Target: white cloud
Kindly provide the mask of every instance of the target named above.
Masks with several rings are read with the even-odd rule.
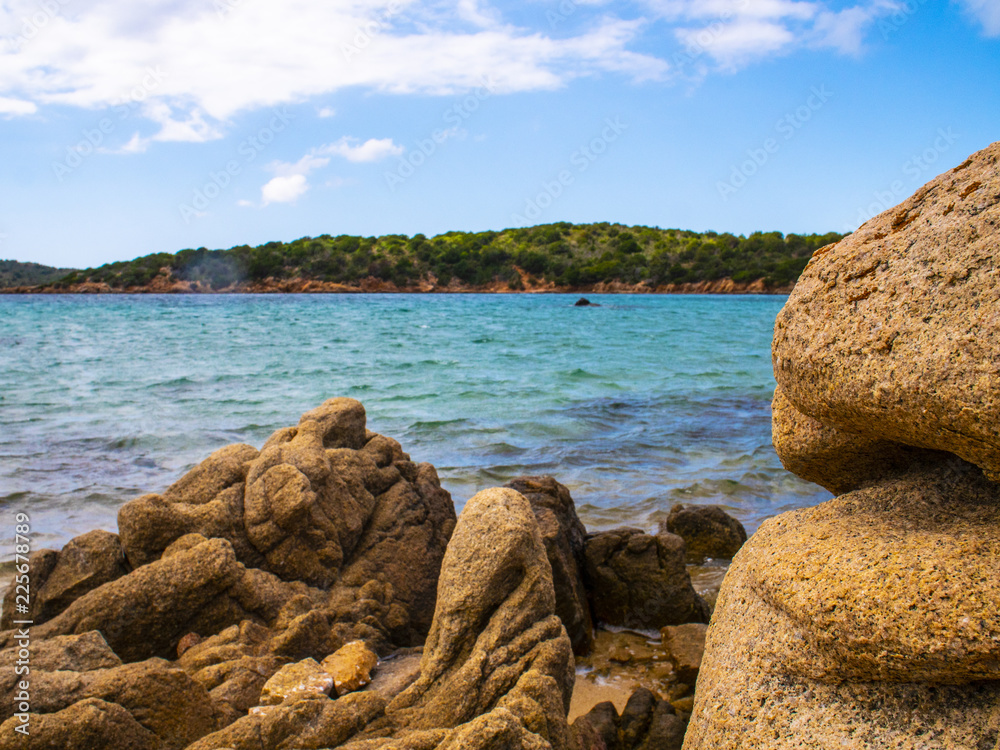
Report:
[[[37,110],[37,106],[32,102],[24,100],[0,96],[0,115],[5,116],[17,116],[34,114]]]
[[[302,157],[299,161],[292,163],[278,161],[271,163],[267,168],[277,175],[261,187],[261,208],[273,203],[293,203],[309,190],[308,174],[314,170],[325,166],[331,161],[328,157],[317,156],[315,150]],[[238,201],[239,205],[248,206],[252,204],[247,201]]]
[[[490,8],[484,3],[479,0],[458,0],[456,8],[459,17],[468,22],[483,28],[488,28],[497,24],[500,22],[499,14],[495,10]]]
[[[31,108],[54,104],[99,109],[142,94],[135,112],[161,126],[153,140],[198,142],[220,137],[238,113],[303,101],[350,87],[393,93],[456,94],[474,89],[489,75],[502,93],[557,88],[578,77],[616,71],[636,79],[661,76],[666,65],[658,58],[627,50],[642,26],[610,18],[599,22],[585,34],[562,38],[504,23],[487,0],[392,0],[389,13],[383,0],[148,0],[140,5],[122,0],[76,0],[65,4],[26,42],[20,43],[21,20],[39,11],[38,0],[6,0],[0,7],[0,107],[0,113],[29,115]]]
[[[336,142],[324,146],[318,149],[319,153],[330,154],[340,156],[352,162],[367,162],[376,161],[389,156],[400,156],[404,151],[403,147],[394,143],[391,138],[371,139],[361,143],[356,138],[344,137]]]
[[[729,19],[740,17],[773,19],[790,18],[808,19],[814,16],[821,7],[819,3],[800,0],[648,0],[649,7],[663,17],[680,20],[687,19]]]
[[[265,206],[272,203],[293,203],[309,189],[307,178],[304,174],[294,174],[286,176],[279,176],[272,179],[261,188],[262,202]]]
[[[987,36],[1000,36],[1000,3],[995,0],[958,0],[959,4],[982,25]]]
[[[842,54],[858,55],[862,50],[865,36],[877,19],[896,11],[899,7],[897,0],[868,0],[850,7],[832,8],[833,2],[809,2],[805,0],[648,0],[651,8],[661,16],[679,24],[689,24],[675,29],[675,35],[691,59],[707,54],[722,69],[731,71],[745,66],[756,60],[805,48],[831,48]]]
[[[755,61],[803,49],[830,49],[843,54],[860,54],[873,23],[902,5],[903,0],[637,0],[637,4],[596,0],[574,0],[576,34],[555,34],[545,23],[534,29],[510,24],[491,0],[147,0],[140,4],[123,0],[56,0],[40,5],[38,0],[5,0],[0,6],[0,117],[27,116],[50,104],[96,109],[127,101],[136,114],[160,126],[149,140],[200,142],[222,137],[238,114],[326,97],[348,88],[397,94],[458,95],[474,90],[489,78],[498,94],[557,89],[578,78],[613,73],[632,81],[666,80],[682,77],[665,59],[633,49],[654,22],[662,23],[701,69],[736,70]],[[1000,35],[1000,3],[996,0],[955,0],[982,24],[987,34]],[[42,24],[25,32],[25,21],[49,6],[55,9]],[[315,110],[322,119],[336,115],[332,106]]]
[[[340,156],[352,162],[369,162],[390,156],[398,156],[404,152],[403,147],[394,143],[391,138],[372,139],[362,142],[358,139],[345,136],[337,141],[311,150],[295,162],[274,161],[266,167],[276,175],[261,187],[261,208],[273,203],[293,203],[308,191],[310,187],[308,176],[314,171],[327,166],[331,161],[330,156]],[[348,184],[347,180],[334,177],[324,183],[326,187],[338,187]],[[241,199],[237,205],[252,206],[251,202]]]
[[[819,14],[814,25],[815,43],[819,46],[831,47],[844,54],[856,55],[861,53],[866,32],[873,22],[883,15],[895,11],[896,7],[894,3],[879,3],[867,7],[857,6],[836,12],[825,11]]]
[[[677,37],[685,48],[703,50],[712,56],[723,68],[732,69],[745,64],[752,59],[778,52],[794,43],[795,35],[781,24],[753,19],[741,19],[737,21],[721,24],[715,28],[688,30],[678,30]]]
[[[294,163],[276,162],[272,163],[269,168],[280,176],[289,176],[299,174],[306,175],[315,169],[323,167],[329,163],[330,159],[325,157],[317,156],[315,150],[302,157],[299,161]]]
[[[146,151],[150,144],[150,139],[141,137],[137,131],[128,142],[117,148],[108,148],[104,147],[96,149],[101,153],[114,154],[125,154],[123,155],[142,153]]]

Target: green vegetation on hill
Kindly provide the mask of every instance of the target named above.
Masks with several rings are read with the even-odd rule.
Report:
[[[65,276],[74,269],[57,268],[35,263],[10,260],[0,260],[0,288],[7,288],[19,286],[31,286],[49,284]]]
[[[145,285],[167,268],[175,279],[204,282],[219,290],[237,282],[298,278],[350,284],[369,277],[392,282],[400,287],[411,286],[433,275],[442,286],[454,279],[476,287],[498,282],[520,289],[522,282],[518,268],[537,280],[570,287],[607,282],[662,284],[707,281],[729,278],[740,283],[762,279],[768,287],[794,283],[815,249],[841,239],[841,234],[784,235],[779,232],[753,233],[749,237],[601,223],[585,225],[559,223],[528,228],[481,232],[449,232],[435,237],[395,235],[369,237],[320,235],[287,243],[271,242],[257,247],[239,246],[227,250],[187,249],[174,254],[163,253],[71,273],[58,282],[59,287],[82,281],[105,282],[116,288]]]

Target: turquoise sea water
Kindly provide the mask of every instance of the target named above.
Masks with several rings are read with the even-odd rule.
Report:
[[[570,295],[224,295],[216,296],[0,296],[0,519],[0,557],[11,559],[14,512],[30,513],[35,548],[60,546],[73,536],[97,527],[116,531],[116,510],[133,496],[162,490],[216,448],[236,441],[258,446],[277,428],[296,423],[300,414],[333,396],[350,396],[365,403],[369,428],[398,439],[415,460],[433,462],[459,508],[477,491],[525,473],[550,473],[569,487],[589,530],[630,525],[652,530],[676,501],[725,505],[752,532],[767,516],[827,499],[827,493],[784,472],[770,443],[771,334],[783,296],[590,296],[602,307],[576,308]]]

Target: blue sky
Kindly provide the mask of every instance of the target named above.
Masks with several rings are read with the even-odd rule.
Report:
[[[322,234],[383,234],[495,229],[556,221],[607,221],[698,230],[811,232],[846,231],[911,194],[920,185],[1000,137],[1000,3],[995,0],[692,0],[531,0],[514,4],[469,0],[325,0],[149,0],[5,0],[0,12],[0,257],[79,267],[188,247],[221,248]]]

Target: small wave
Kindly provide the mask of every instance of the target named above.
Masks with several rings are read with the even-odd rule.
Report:
[[[467,424],[469,420],[462,418],[447,420],[436,420],[418,421],[411,424],[408,428],[413,430],[438,429],[450,426]]]
[[[129,450],[138,446],[142,442],[142,438],[135,436],[123,436],[106,441],[105,446],[108,450],[119,451]]]
[[[567,373],[566,372],[566,377],[574,379],[600,379],[602,376],[590,372],[581,368],[577,368]]]
[[[491,454],[500,456],[507,455],[523,455],[529,452],[528,449],[505,442],[499,442],[484,446],[483,450],[487,451]]]
[[[152,383],[147,386],[147,388],[154,388],[186,386],[200,384],[199,382],[185,376],[179,377],[168,380]]]

